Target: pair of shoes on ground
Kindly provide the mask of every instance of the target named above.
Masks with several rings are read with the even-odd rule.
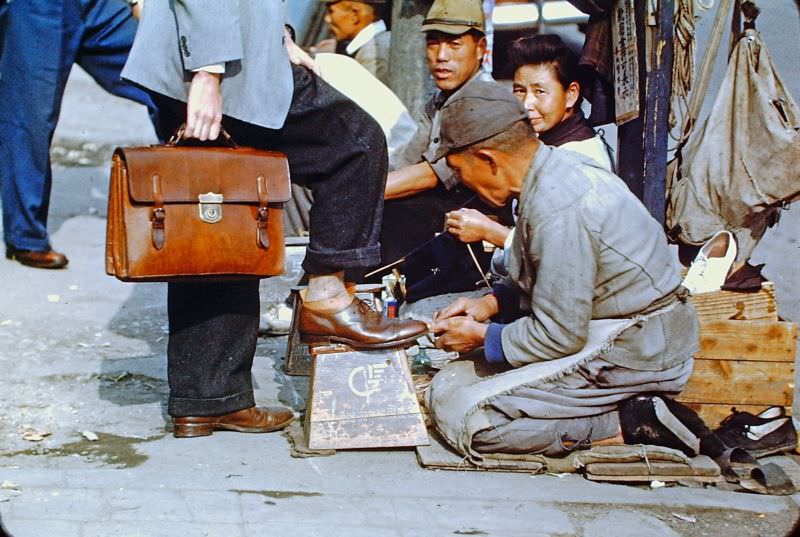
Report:
[[[773,406],[756,415],[745,411],[738,411],[733,407],[731,415],[725,418],[715,432],[726,446],[742,448],[755,457],[760,457],[787,452],[797,448],[797,435],[791,417],[787,416],[783,407]]]
[[[735,237],[729,231],[720,231],[714,235],[705,244],[698,253],[691,265],[682,283],[692,294],[696,295],[720,290],[724,283],[737,255],[737,247]]]
[[[354,297],[351,303],[342,310],[330,313],[324,313],[303,307],[299,319],[299,328],[302,340],[307,343],[344,343],[356,349],[368,350],[373,349],[396,348],[413,345],[418,337],[427,332],[428,328],[425,322],[408,319],[392,319],[385,317],[359,298]],[[293,411],[284,407],[270,407],[262,408],[255,406],[218,416],[181,416],[172,418],[174,436],[180,438],[212,435],[214,430],[226,430],[251,433],[265,433],[285,428],[293,421]]]
[[[787,451],[796,447],[797,437],[790,418],[786,417],[781,407],[771,407],[757,416],[744,412],[735,412],[714,431],[710,430],[699,416],[690,408],[661,394],[654,393],[635,396],[619,404],[619,415],[622,432],[626,444],[649,444],[667,447],[679,450],[691,457],[701,454],[711,457],[719,466],[722,474],[727,481],[737,483],[744,489],[759,493],[783,495],[795,493],[794,485],[781,467],[775,463],[762,464],[755,460],[757,456]]]
[[[42,251],[28,250],[18,249],[10,245],[6,245],[6,258],[10,260],[14,260],[24,265],[36,268],[49,269],[60,269],[66,267],[68,263],[68,259],[65,255],[50,249]]]
[[[392,319],[385,317],[359,298],[354,297],[351,303],[342,310],[331,313],[322,313],[306,308],[301,309],[299,321],[301,338],[305,343],[343,343],[360,350],[395,348],[413,345],[418,337],[427,332],[427,323],[409,319]],[[226,430],[253,433],[264,433],[278,430],[290,425],[294,413],[286,407],[272,407],[260,408],[254,406],[228,414],[213,416],[181,416],[172,418],[174,436],[180,438],[194,437],[211,435],[215,430]]]

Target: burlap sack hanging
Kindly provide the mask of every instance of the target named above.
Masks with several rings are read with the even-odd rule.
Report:
[[[667,223],[674,237],[688,244],[702,244],[717,231],[726,229],[734,233],[739,244],[738,261],[748,258],[782,204],[800,197],[800,117],[797,106],[778,75],[765,44],[756,30],[747,30],[737,44],[732,54],[724,80],[710,114],[701,128],[694,131],[683,149],[678,172],[672,180],[667,211]]]

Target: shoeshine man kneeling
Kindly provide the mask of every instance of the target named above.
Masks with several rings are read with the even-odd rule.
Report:
[[[482,452],[564,454],[572,446],[615,437],[619,431],[617,404],[642,392],[679,393],[689,379],[698,342],[698,326],[693,306],[686,300],[678,265],[660,225],[620,179],[588,157],[542,144],[536,136],[520,103],[513,98],[463,99],[445,111],[441,125],[442,149],[450,166],[460,174],[461,180],[491,206],[502,206],[514,198],[519,199],[519,216],[509,258],[509,277],[494,286],[492,293],[477,299],[459,299],[433,316],[438,347],[465,353],[483,346],[485,360],[508,371],[501,389],[480,409],[482,429],[470,432],[471,450]],[[508,388],[508,376],[528,365],[570,357],[582,352],[591,338],[614,343],[597,347],[599,351],[551,376]],[[457,380],[445,370],[439,374],[458,390]],[[609,330],[612,320],[622,333]]]

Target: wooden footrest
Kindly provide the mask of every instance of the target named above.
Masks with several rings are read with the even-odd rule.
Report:
[[[310,393],[306,411],[305,431],[308,447],[312,449],[339,449],[413,446],[428,444],[429,439],[414,389],[405,350],[357,351],[335,346],[315,348],[312,357]]]

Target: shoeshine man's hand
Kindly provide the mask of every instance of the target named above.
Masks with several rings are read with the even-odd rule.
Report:
[[[219,135],[221,127],[222,113],[222,97],[220,89],[220,81],[221,75],[200,70],[194,73],[190,87],[187,102],[187,120],[184,136],[188,138],[196,138],[202,140],[215,140]]]
[[[446,230],[458,238],[463,242],[474,242],[482,240],[486,237],[485,227],[486,223],[491,221],[484,215],[475,209],[463,208],[458,210],[446,213],[446,218],[445,222]]]
[[[434,322],[434,334],[441,334],[436,340],[436,347],[444,350],[465,353],[473,350],[479,347],[483,346],[487,329],[487,325],[476,321],[468,317],[460,316]]]
[[[508,228],[492,220],[478,210],[467,208],[464,208],[446,213],[445,227],[447,231],[455,236],[463,242],[474,242],[482,240],[486,240],[498,247],[503,247],[506,238],[509,232]]]
[[[487,320],[499,311],[499,306],[496,297],[492,294],[488,294],[480,298],[459,298],[443,309],[434,313],[433,318],[435,331],[438,322],[455,317],[464,316],[480,323]]]

